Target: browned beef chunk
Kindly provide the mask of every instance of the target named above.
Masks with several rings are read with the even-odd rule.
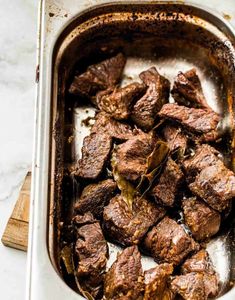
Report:
[[[83,215],[79,215],[79,214],[74,217],[73,220],[74,225],[76,228],[80,228],[78,227],[81,226],[88,224],[92,224],[98,222],[90,212],[88,212]]]
[[[201,172],[204,168],[217,164],[220,160],[218,156],[219,152],[214,148],[206,144],[205,144],[198,147],[197,148],[194,155],[190,158],[184,161],[183,164],[184,169],[186,172],[187,176],[187,180],[190,182],[195,179],[196,175]]]
[[[73,81],[69,89],[69,92],[76,95],[80,95],[88,97],[95,95],[97,91],[106,89],[115,85],[118,83],[121,77],[123,69],[125,65],[126,60],[122,53],[120,53],[115,56],[111,58],[105,60],[97,64],[89,66],[86,71],[86,72],[80,75],[74,77]]]
[[[205,293],[207,297],[212,298],[217,296],[219,289],[219,280],[218,275],[215,271],[209,256],[206,250],[202,249],[191,257],[185,261],[181,268],[182,273],[185,274],[193,272],[197,272],[203,274],[203,278],[205,289]]]
[[[156,206],[156,204],[149,201],[143,198],[136,198],[133,203],[131,209],[127,204],[119,194],[110,201],[109,205],[104,208],[104,212],[103,216],[104,220],[104,224],[107,234],[114,240],[121,244],[126,245],[138,244],[144,236],[148,230],[150,226],[154,225],[158,220],[164,216],[165,212],[163,208]]]
[[[104,206],[108,204],[109,200],[114,196],[115,192],[117,189],[117,185],[112,179],[108,179],[97,183],[91,184],[85,187],[81,195],[75,204],[75,205],[74,209],[79,213],[83,214],[90,211],[96,218],[101,218],[103,214],[103,210]]]
[[[191,251],[197,249],[198,245],[194,241],[177,222],[172,219],[166,217],[155,226],[153,228],[147,235],[145,241],[145,245],[147,249],[156,260],[174,264],[174,265],[178,265]]]
[[[189,183],[189,187],[192,192],[204,200],[213,208],[217,210],[221,211],[225,209],[230,205],[230,201],[235,195],[235,176],[233,172],[224,166],[223,162],[220,160],[218,151],[212,147],[208,145],[202,145],[196,149],[195,155],[191,158],[185,161],[184,161],[183,165],[187,175],[187,179]]]
[[[114,119],[121,120],[127,119],[130,115],[133,103],[142,95],[146,88],[145,85],[137,82],[134,82],[122,88],[118,88],[110,89],[98,93],[96,99],[96,103],[99,109],[104,111],[110,114]]]
[[[196,73],[196,69],[194,68],[184,73],[180,72],[179,72],[175,80],[173,88],[171,92],[173,97],[177,103],[187,106],[191,107],[200,108],[209,108],[209,107],[206,101],[198,75]]]
[[[147,157],[150,155],[154,148],[154,140],[150,134],[139,134],[122,144],[117,147],[116,157],[117,161],[117,169],[118,173],[126,179],[131,181],[135,181],[143,175],[146,169]]]
[[[217,138],[216,129],[220,119],[219,115],[211,110],[193,108],[189,108],[184,106],[180,106],[177,104],[165,104],[162,108],[158,114],[160,117],[174,121],[178,123],[188,131],[188,132],[197,134],[201,136],[200,139],[201,141],[206,140],[204,141],[212,140]]]
[[[169,297],[171,293],[169,288],[168,285],[169,278],[170,276],[173,272],[173,268],[171,264],[164,263],[157,266],[144,272],[145,291],[144,296],[144,300],[159,300],[166,299],[164,300],[172,299]]]
[[[230,201],[235,195],[235,176],[233,172],[225,167],[222,162],[221,162],[214,165],[207,167],[200,172],[196,177],[194,182],[189,185],[190,190],[197,196],[201,198],[206,202],[213,208],[221,212],[225,209],[230,206]]]
[[[205,289],[203,279],[203,275],[199,273],[189,273],[185,275],[176,276],[172,281],[171,284],[171,288],[174,293],[180,295],[183,299],[188,300],[206,300],[207,298],[205,293]]]
[[[197,272],[204,273],[204,272],[215,273],[213,266],[208,253],[205,249],[202,249],[195,254],[194,254],[189,258],[182,264],[181,269],[182,274],[185,274],[193,272]]]
[[[163,128],[162,133],[163,137],[166,142],[167,142],[168,146],[172,152],[173,152],[178,149],[179,149],[182,154],[184,154],[187,146],[187,139],[186,135],[182,132],[181,128],[173,125],[167,125]]]
[[[133,133],[130,125],[119,122],[114,119],[104,112],[101,112],[97,114],[95,118],[95,122],[91,130],[91,132],[100,133],[105,133],[109,135],[113,138],[119,140],[127,140],[132,137],[136,135]]]
[[[112,139],[109,134],[103,133],[91,133],[89,136],[85,137],[83,144],[82,151],[82,158],[79,160],[76,173],[77,176],[88,179],[96,179],[101,173],[107,161],[112,145]]]
[[[170,84],[168,80],[160,75],[157,71],[155,67],[152,67],[146,71],[142,72],[140,75],[141,80],[148,86],[146,93],[142,98],[138,100],[134,106],[133,111],[131,117],[134,122],[141,128],[146,131],[148,131],[154,126],[155,120],[157,116],[157,112],[160,110],[164,103],[168,102]]]
[[[137,246],[132,246],[125,249],[118,255],[116,260],[108,271],[105,277],[104,293],[105,299],[110,300],[138,300],[142,299],[142,294],[144,289],[143,274],[141,263],[141,256],[138,250]]]
[[[215,130],[212,130],[207,133],[202,134],[200,137],[195,137],[198,143],[211,142],[215,141],[220,137],[219,133],[217,129],[213,129]]]
[[[164,205],[169,206],[173,206],[175,201],[176,195],[177,197],[179,187],[182,182],[184,175],[177,164],[169,157],[167,161],[164,169],[156,185],[152,188],[151,193],[151,195],[155,197],[156,202],[159,202]]]
[[[204,202],[194,197],[195,198],[185,199],[182,202],[185,223],[187,224],[190,229],[192,233],[194,238],[199,241],[209,238],[216,234],[219,231],[221,219],[220,214],[211,208]]]
[[[79,215],[74,218],[74,224],[76,232],[77,242],[76,240],[75,251],[78,260],[78,264],[76,276],[81,286],[84,290],[89,292],[95,299],[100,298],[102,292],[105,272],[108,255],[108,246],[106,241],[104,238],[99,222],[93,218],[93,217],[89,212],[83,216],[79,216]]]
[[[203,278],[205,287],[205,292],[207,297],[212,298],[216,297],[218,295],[219,289],[219,282],[218,275],[216,274],[212,274],[206,273],[208,274],[203,274]]]

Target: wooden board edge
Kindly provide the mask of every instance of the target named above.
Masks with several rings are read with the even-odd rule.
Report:
[[[11,218],[10,218],[8,222],[4,232],[1,240],[2,242],[5,246],[24,251],[27,251],[28,237],[28,223],[24,221]]]

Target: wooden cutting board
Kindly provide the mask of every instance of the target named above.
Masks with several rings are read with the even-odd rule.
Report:
[[[6,246],[20,250],[27,251],[28,237],[29,213],[30,195],[31,175],[30,171],[26,176],[19,195],[18,199],[16,203],[13,211],[9,219],[2,237],[2,243]]]

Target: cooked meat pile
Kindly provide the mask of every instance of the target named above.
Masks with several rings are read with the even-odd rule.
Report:
[[[169,300],[174,299],[201,300],[216,297],[219,291],[219,278],[205,248],[206,243],[220,231],[222,221],[235,195],[235,174],[225,165],[222,154],[217,150],[223,138],[217,130],[221,117],[208,104],[204,95],[201,83],[195,68],[177,75],[171,93],[175,101],[169,104],[170,82],[153,67],[142,72],[139,77],[142,82],[133,82],[124,87],[120,85],[126,58],[121,53],[88,67],[83,73],[77,72],[68,90],[76,97],[86,98],[97,111],[90,135],[84,138],[81,157],[71,175],[76,178],[81,189],[76,195],[74,206],[74,215],[70,225],[73,240],[62,241],[62,248],[67,242],[72,252],[74,286],[77,282],[78,290],[88,299],[119,300]],[[109,253],[107,241],[121,245],[123,248],[110,268],[107,265]],[[153,268],[143,271],[141,260],[142,253],[152,257],[156,264]]]

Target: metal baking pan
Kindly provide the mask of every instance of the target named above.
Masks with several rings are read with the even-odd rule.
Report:
[[[172,80],[179,70],[184,71],[193,66],[197,68],[208,101],[212,108],[224,116],[220,127],[228,137],[230,145],[225,154],[230,167],[235,167],[235,138],[234,134],[235,90],[235,38],[233,30],[219,15],[197,5],[179,2],[131,1],[102,1],[45,0],[40,3],[39,15],[38,76],[35,128],[35,139],[32,182],[28,264],[27,293],[26,298],[35,300],[48,299],[83,299],[64,282],[59,269],[59,246],[60,222],[65,220],[69,210],[65,208],[62,202],[62,187],[65,168],[71,167],[79,157],[83,138],[90,132],[81,122],[84,117],[94,114],[93,109],[77,108],[70,96],[65,92],[75,66],[85,66],[110,53],[114,50],[121,49],[128,57],[125,73],[124,82],[128,81],[129,76],[136,79],[139,72],[154,64],[162,75]],[[207,247],[221,280],[221,291],[219,299],[235,299],[235,288],[230,287],[235,278],[234,241],[234,221],[228,225],[224,227],[220,235],[212,240]],[[111,247],[111,260],[115,259],[116,247]],[[144,258],[144,268],[149,266],[149,260]]]

